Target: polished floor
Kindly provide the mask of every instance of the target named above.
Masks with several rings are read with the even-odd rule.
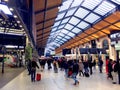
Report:
[[[31,82],[30,77],[30,76],[26,74],[28,73],[27,70],[26,70],[17,76],[17,77],[10,81],[10,82],[0,89],[1,90],[120,90],[120,85],[116,84],[112,84],[112,81],[111,80],[107,80],[106,77],[106,75],[104,71],[101,75],[98,71],[99,70],[94,70],[94,71],[93,75],[88,78],[84,77],[77,76],[77,77],[80,82],[80,84],[75,86],[74,84],[73,86],[74,81],[71,78],[67,79],[64,77],[64,71],[59,71],[58,73],[54,73],[54,71],[52,70],[48,71],[46,68],[45,71],[41,72],[40,71],[38,68],[37,72],[40,73],[41,73],[42,77],[41,81],[39,81]]]
[[[11,68],[7,66],[4,67],[4,73],[2,73],[2,67],[1,69],[2,66],[0,64],[0,88],[4,87],[6,84],[10,82],[15,78],[26,69],[23,67],[19,68],[21,67]]]

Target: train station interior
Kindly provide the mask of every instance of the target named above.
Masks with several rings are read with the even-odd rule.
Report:
[[[0,90],[53,90],[81,90],[79,89],[88,90],[107,90],[105,89],[114,90],[120,90],[120,0],[0,0]],[[35,80],[32,80],[32,61],[36,61],[35,76]],[[36,78],[38,73],[40,76],[40,81]],[[81,62],[83,66],[81,71]],[[70,70],[71,70],[71,74],[69,75]]]

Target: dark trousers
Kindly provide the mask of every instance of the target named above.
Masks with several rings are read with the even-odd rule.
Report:
[[[79,76],[81,76],[81,72],[84,77],[84,74],[82,70],[79,70]]]
[[[31,80],[32,82],[35,81],[36,74],[36,70],[31,70]]]
[[[92,76],[93,71],[92,73],[92,66],[90,69],[90,73]]]

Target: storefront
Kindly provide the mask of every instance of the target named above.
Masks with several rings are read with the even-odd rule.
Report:
[[[116,60],[119,66],[118,71],[118,75],[119,83],[120,85],[120,31],[112,31],[110,35],[111,43],[111,45],[115,48],[116,54]]]

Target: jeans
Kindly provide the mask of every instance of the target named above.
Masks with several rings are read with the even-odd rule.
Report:
[[[68,78],[68,69],[65,69],[65,77]]]
[[[72,77],[75,82],[75,84],[79,82],[76,77],[77,77],[77,74],[79,73],[74,73],[73,72]]]

